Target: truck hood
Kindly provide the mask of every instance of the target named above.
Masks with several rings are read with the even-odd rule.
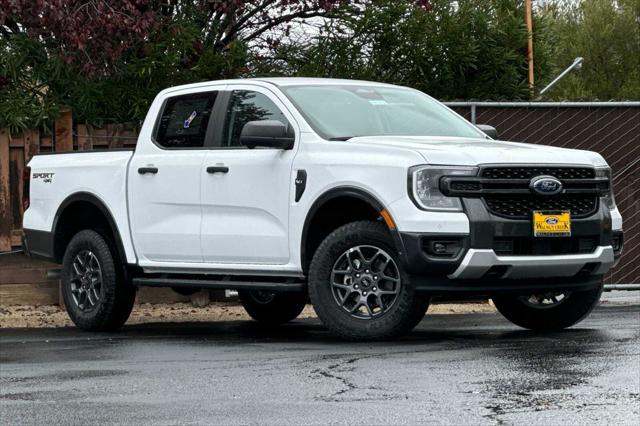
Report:
[[[605,166],[606,162],[600,155],[594,152],[539,145],[482,139],[478,138],[391,136],[370,136],[350,138],[348,143],[378,146],[396,147],[402,149],[411,149],[422,155],[428,164],[453,165],[466,165],[473,166],[481,164],[500,163],[531,164],[585,164],[597,166]]]

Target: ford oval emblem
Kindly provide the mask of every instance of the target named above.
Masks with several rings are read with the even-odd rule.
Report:
[[[552,176],[538,176],[531,179],[530,184],[530,189],[534,192],[543,195],[554,195],[559,193],[562,191],[563,187],[562,183],[559,180]]]
[[[559,223],[558,219],[554,217],[550,217],[550,218],[545,219],[545,222],[550,225],[554,225]]]

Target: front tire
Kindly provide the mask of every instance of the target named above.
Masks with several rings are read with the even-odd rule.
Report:
[[[596,289],[576,292],[552,292],[523,296],[497,296],[492,299],[498,311],[507,319],[518,326],[528,329],[540,331],[547,331],[560,330],[569,327],[585,319],[598,303],[603,289],[602,285]]]
[[[264,291],[248,290],[246,291],[238,291],[240,301],[246,312],[256,321],[262,324],[273,326],[288,322],[298,317],[306,305],[308,296],[304,293],[281,293]]]
[[[344,339],[355,341],[389,339],[398,337],[408,332],[416,326],[424,316],[429,304],[429,298],[415,293],[410,283],[408,274],[403,270],[388,230],[381,222],[359,221],[342,226],[330,234],[322,243],[313,256],[309,271],[309,292],[311,301],[319,318],[332,333]]]
[[[124,280],[122,270],[116,262],[113,250],[100,234],[92,230],[83,230],[74,236],[67,247],[63,260],[62,275],[62,293],[68,315],[76,326],[86,331],[105,331],[118,329],[126,322],[132,310],[135,299],[135,288],[129,283]]]

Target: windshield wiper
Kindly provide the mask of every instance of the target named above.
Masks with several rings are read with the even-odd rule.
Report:
[[[329,141],[346,141],[350,139],[356,137],[354,136],[343,136],[339,137],[333,137],[329,138]]]

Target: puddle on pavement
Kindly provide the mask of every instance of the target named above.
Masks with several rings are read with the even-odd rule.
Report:
[[[559,408],[577,398],[576,393],[569,389],[588,383],[596,376],[610,369],[615,361],[606,355],[616,350],[615,346],[624,343],[616,340],[610,333],[600,330],[569,330],[538,337],[534,332],[523,331],[518,334],[530,334],[527,342],[514,341],[514,344],[493,347],[487,354],[492,364],[497,363],[509,372],[496,378],[477,383],[484,387],[492,402],[484,406],[490,413],[486,417],[499,422],[502,415],[522,411],[538,411]]]

